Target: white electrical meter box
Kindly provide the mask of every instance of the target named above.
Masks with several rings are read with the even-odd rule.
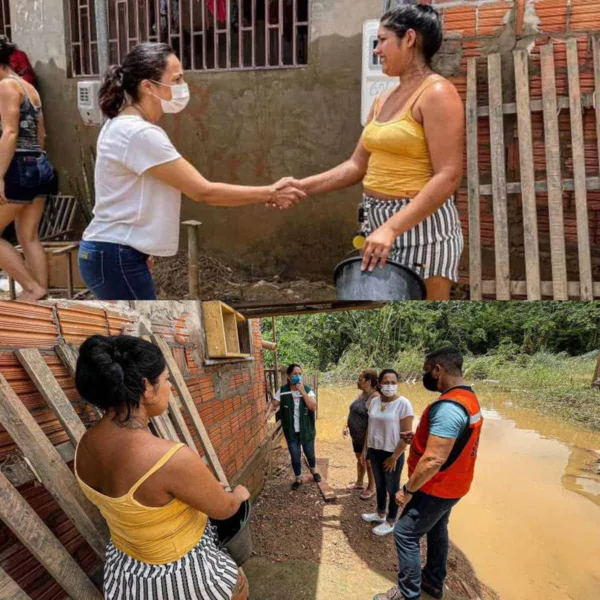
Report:
[[[101,84],[101,81],[79,81],[77,87],[77,99],[79,112],[84,123],[89,126],[101,126],[104,121],[104,117],[99,105],[99,100],[98,96]]]
[[[382,92],[388,89],[395,87],[399,82],[398,78],[389,77],[383,74],[379,58],[373,52],[377,44],[377,33],[380,21],[376,19],[365,21],[363,29],[362,67],[361,90],[361,122],[363,126],[365,125],[372,105],[376,97]]]

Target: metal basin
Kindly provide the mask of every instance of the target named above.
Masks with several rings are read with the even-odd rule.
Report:
[[[396,262],[388,260],[384,269],[377,267],[373,272],[361,271],[362,256],[355,256],[346,259],[337,265],[334,271],[334,279],[337,291],[338,301],[389,301],[424,300],[426,296],[426,288],[423,280],[411,269]]]

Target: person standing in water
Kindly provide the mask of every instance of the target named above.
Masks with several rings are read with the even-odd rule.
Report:
[[[317,401],[314,391],[302,381],[302,367],[297,364],[291,364],[287,369],[287,383],[280,388],[274,397],[273,404],[274,409],[281,407],[280,416],[283,431],[289,449],[295,480],[291,486],[294,491],[302,485],[302,467],[301,456],[303,451],[307,459],[315,482],[321,482],[321,476],[318,472],[316,464],[315,445],[316,432],[315,421],[315,413],[317,406]]]
[[[84,232],[79,252],[79,268],[86,285],[99,300],[155,300],[156,293],[151,272],[151,256],[165,257],[175,255],[179,249],[180,215],[182,193],[194,201],[212,206],[231,207],[262,203],[287,209],[306,195],[291,185],[288,177],[271,186],[242,186],[208,181],[176,150],[165,132],[158,124],[165,114],[181,113],[189,103],[190,95],[181,62],[168,44],[146,42],[138,45],[125,58],[122,65],[110,67],[104,78],[100,92],[100,105],[107,120],[99,135],[95,168],[95,202],[93,219]]]
[[[408,444],[402,437],[404,433],[412,431],[414,412],[410,401],[398,393],[398,373],[392,369],[386,369],[381,372],[378,379],[380,392],[380,396],[374,397],[370,405],[368,431],[361,460],[364,466],[370,460],[376,484],[377,500],[377,512],[362,514],[363,521],[377,524],[373,530],[376,535],[384,536],[393,532],[398,512],[398,506],[396,502],[396,494],[400,488],[400,481],[404,460],[404,452]]]

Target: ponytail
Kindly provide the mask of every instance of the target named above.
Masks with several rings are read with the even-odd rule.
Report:
[[[106,72],[99,94],[99,101],[103,114],[109,118],[113,118],[117,116],[128,98],[134,102],[140,101],[140,83],[145,80],[160,81],[166,69],[169,56],[174,55],[173,47],[163,43],[145,42],[135,46],[124,59],[122,65],[112,65]]]
[[[119,65],[111,65],[105,74],[99,94],[99,102],[103,114],[109,118],[113,118],[117,116],[124,105],[126,97],[123,85],[123,68]]]

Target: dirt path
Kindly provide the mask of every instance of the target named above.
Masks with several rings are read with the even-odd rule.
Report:
[[[393,536],[379,538],[371,533],[370,526],[361,520],[360,513],[375,511],[375,500],[361,501],[356,492],[348,492],[345,487],[355,476],[355,460],[348,443],[341,442],[317,441],[319,468],[338,495],[336,503],[325,503],[317,486],[306,475],[304,485],[296,492],[291,491],[292,472],[285,443],[273,453],[273,475],[255,506],[252,523],[255,556],[245,566],[251,585],[251,600],[272,600],[283,598],[297,600],[370,600],[374,594],[385,591],[394,585],[397,567]],[[453,545],[449,559],[449,573],[445,598],[449,600],[462,600],[467,599],[496,600],[498,596],[478,581],[470,564],[464,555]]]

